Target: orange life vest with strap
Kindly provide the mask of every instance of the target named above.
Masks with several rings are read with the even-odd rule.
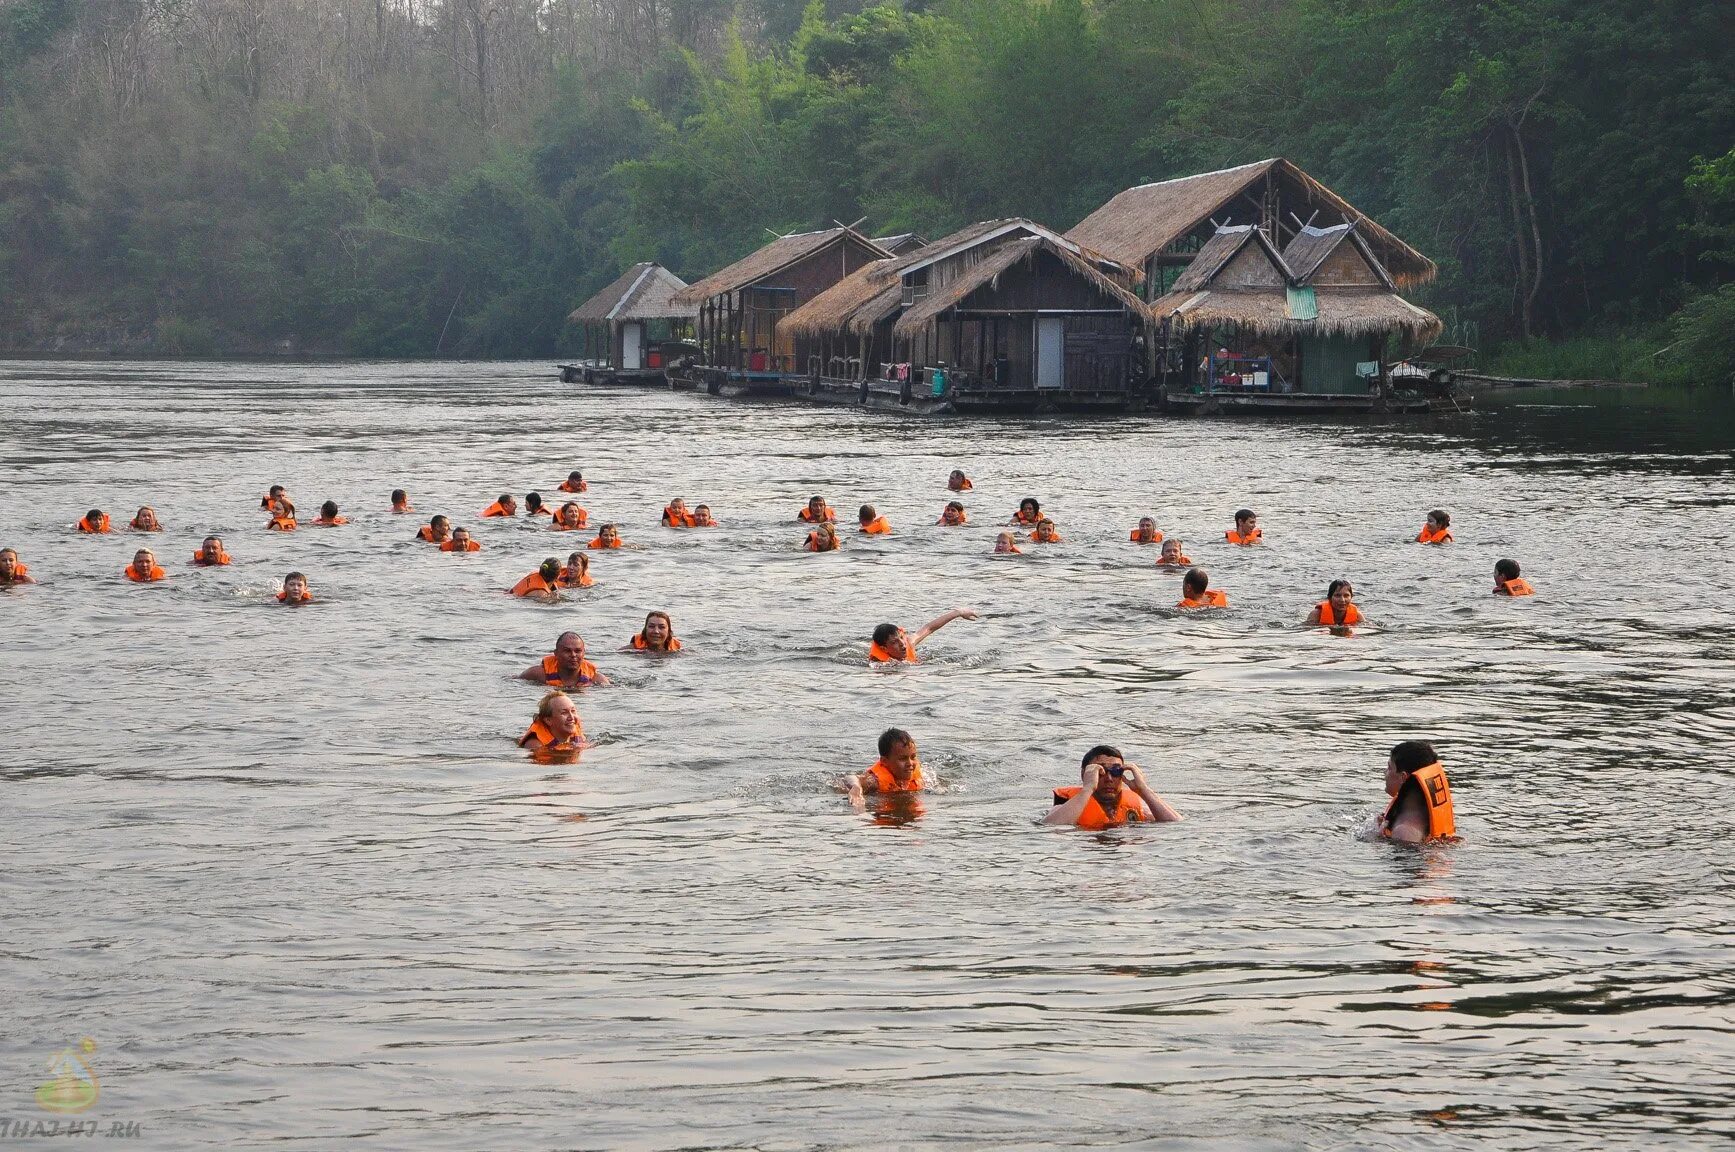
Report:
[[[883,515],[877,517],[868,523],[860,527],[861,533],[867,535],[875,535],[890,534],[892,530],[888,520]]]
[[[804,546],[804,550],[811,552],[816,552],[838,550],[842,542],[835,538],[829,546],[822,546],[820,542],[820,535],[818,531],[808,532]]]
[[[663,525],[674,528],[690,528],[696,526],[695,518],[691,512],[676,513],[672,510],[672,506],[666,506],[663,510],[661,518]]]
[[[618,537],[609,542],[604,542],[600,536],[592,539],[587,545],[588,549],[616,549],[622,547],[622,542]]]
[[[153,564],[147,573],[141,575],[134,566],[129,564],[123,572],[131,582],[154,582],[164,580],[167,573],[159,566]]]
[[[1534,595],[1534,589],[1523,577],[1515,577],[1501,583],[1495,590],[1496,594],[1516,597]]]
[[[1021,508],[1013,515],[1013,522],[1022,525],[1027,525],[1032,526],[1039,522],[1042,514],[1038,512],[1027,515]]]
[[[309,591],[301,598],[293,602],[289,602],[287,591],[280,591],[275,595],[278,602],[285,603],[302,604],[311,603],[313,599]]]
[[[1040,529],[1030,532],[1029,539],[1034,542],[1055,543],[1063,542],[1063,538],[1056,530],[1052,536],[1042,537]]]
[[[917,663],[918,659],[913,645],[907,646],[907,654],[902,661],[890,654],[884,647],[877,643],[871,641],[868,657],[870,663],[896,663],[900,662]]]
[[[551,687],[561,687],[564,683],[559,670],[558,656],[551,654],[542,658],[541,666],[546,684]],[[587,660],[581,660],[578,672],[578,684],[588,684],[594,682],[598,672],[595,665]]]
[[[284,532],[292,532],[297,529],[297,521],[292,517],[273,514],[271,521],[267,526],[268,530]]]
[[[460,549],[455,539],[448,539],[440,544],[440,551],[445,552],[454,552],[461,551],[467,553],[480,552],[482,548],[478,541],[472,540],[466,541]]]
[[[106,534],[111,531],[109,514],[103,513],[95,523],[90,522],[88,516],[82,517],[77,524],[77,530],[82,533],[91,534]]]
[[[1449,528],[1442,528],[1435,532],[1424,525],[1416,537],[1415,542],[1427,544],[1440,544],[1453,541],[1454,538]]]
[[[535,594],[553,592],[558,588],[558,579],[555,584],[551,584],[544,579],[539,571],[528,574],[522,578],[509,590],[509,594],[518,597],[523,597]]]
[[[6,583],[16,582],[20,582],[29,577],[29,570],[27,565],[21,562],[15,563],[12,579]]]
[[[340,515],[328,520],[323,517],[316,517],[311,523],[314,525],[327,527],[347,525],[349,522],[346,517]]]
[[[509,511],[497,500],[489,505],[481,514],[482,518],[512,517],[516,515],[516,510]]]
[[[956,491],[968,491],[973,490],[973,483],[969,478],[964,478],[955,485],[948,484],[949,490]]]
[[[829,522],[835,522],[835,511],[826,505],[821,516],[815,517],[810,508],[805,507],[798,513],[798,520],[805,522],[816,522],[820,521]]]
[[[1262,529],[1255,528],[1252,532],[1244,536],[1235,530],[1226,531],[1225,537],[1228,542],[1239,546],[1247,546],[1262,542]]]
[[[996,551],[999,554],[1023,554],[1022,549],[1018,547],[1016,543],[1010,543],[1003,551],[997,548]]]
[[[577,581],[570,579],[565,568],[557,579],[557,585],[562,588],[581,587],[592,587],[596,581],[586,572],[581,574]]]
[[[1099,830],[1132,822],[1153,822],[1155,817],[1143,800],[1129,788],[1123,787],[1114,813],[1106,812],[1094,794],[1087,801],[1076,822],[1077,827],[1089,830]],[[1053,789],[1053,806],[1059,806],[1074,798],[1082,790],[1080,785]]]
[[[1171,567],[1190,566],[1193,562],[1190,557],[1183,555],[1179,555],[1174,558],[1165,560],[1160,557],[1157,562],[1158,566]]]
[[[417,532],[417,539],[426,542],[436,542],[433,530],[430,525],[422,525]]]
[[[1196,599],[1184,596],[1177,604],[1177,608],[1186,609],[1213,608],[1221,608],[1229,606],[1225,592],[1215,589],[1207,589],[1203,594],[1202,599]]]
[[[1153,536],[1148,540],[1141,538],[1139,529],[1136,527],[1129,532],[1129,541],[1141,544],[1154,544],[1161,543],[1164,539],[1164,534],[1159,530],[1155,531]]]
[[[231,564],[231,558],[227,552],[220,549],[218,557],[215,561],[209,561],[204,558],[202,550],[194,553],[192,563],[197,566],[222,566]]]
[[[958,512],[956,521],[948,521],[946,517],[947,513],[943,510],[942,515],[936,523],[942,526],[962,526],[968,524],[968,516],[967,512]]]
[[[288,495],[286,492],[275,496],[269,493],[262,496],[259,506],[261,510],[270,510],[275,500],[281,500],[288,501]]]
[[[554,530],[580,530],[588,527],[588,510],[575,506],[576,514],[576,523],[569,525],[562,522],[557,511],[549,526]]]
[[[128,522],[128,527],[134,531],[151,532],[159,532],[163,531],[160,522],[157,526],[151,527],[147,527],[138,523],[136,515],[134,519]]]
[[[543,720],[537,718],[517,741],[519,747],[529,747],[534,742],[540,745],[538,751],[549,752],[566,752],[579,750],[584,738],[582,724],[579,723],[573,736],[563,740],[558,740]]]
[[[1427,839],[1434,839],[1455,836],[1454,810],[1449,782],[1442,765],[1436,762],[1412,772],[1399,788],[1398,795],[1393,797],[1381,817],[1381,836],[1390,837],[1389,823],[1400,801],[1412,782],[1416,783],[1425,806],[1428,820]]]
[[[564,481],[559,485],[557,490],[562,492],[573,493],[583,492],[588,490],[588,483],[581,480],[576,485],[569,479]]]
[[[643,651],[657,651],[650,648],[642,633],[634,635],[631,641],[631,646],[634,650]],[[667,647],[661,651],[673,652],[680,650],[681,644],[678,639],[671,637],[668,642]]]
[[[879,793],[889,793],[919,791],[924,787],[924,779],[922,769],[918,762],[908,781],[900,784],[883,758],[876,761],[868,770],[875,780]]]
[[[1333,604],[1329,600],[1318,603],[1317,609],[1319,616],[1319,625],[1329,627],[1353,625],[1362,622],[1363,617],[1356,605],[1352,603],[1347,606],[1342,620],[1337,620]]]
[[[553,516],[553,510],[546,503],[534,509],[527,509],[527,515],[532,516]]]

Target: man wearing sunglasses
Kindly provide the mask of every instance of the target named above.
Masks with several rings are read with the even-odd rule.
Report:
[[[1182,817],[1162,798],[1149,788],[1141,769],[1126,761],[1118,749],[1107,745],[1097,745],[1085,754],[1081,767],[1081,785],[1058,788],[1053,791],[1053,807],[1041,823],[1052,825],[1072,825],[1089,830],[1099,830],[1132,822],[1175,822]]]

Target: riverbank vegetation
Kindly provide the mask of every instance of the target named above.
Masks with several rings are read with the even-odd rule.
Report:
[[[1735,366],[1735,297],[1725,285],[1735,264],[1735,48],[1717,0],[953,0],[902,6],[772,0],[16,0],[0,8],[0,334],[12,349],[107,349],[185,354],[286,351],[374,356],[542,356],[566,349],[565,312],[633,260],[655,259],[694,279],[781,232],[865,218],[868,231],[940,234],[970,220],[1016,213],[1065,229],[1126,185],[1288,155],[1439,262],[1442,275],[1420,298],[1451,322],[1446,341],[1508,351],[1501,364],[1570,356],[1573,374],[1643,373],[1647,358],[1672,379],[1728,379]]]

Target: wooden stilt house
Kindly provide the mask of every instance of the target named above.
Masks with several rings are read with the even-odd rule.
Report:
[[[664,343],[687,334],[697,309],[676,304],[673,297],[688,285],[658,263],[638,263],[568,315],[568,322],[580,325],[583,335],[582,358],[578,365],[563,366],[563,376],[594,382],[599,379],[660,378],[667,365]]]

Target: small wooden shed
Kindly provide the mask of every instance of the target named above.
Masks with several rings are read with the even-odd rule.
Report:
[[[661,371],[665,365],[653,362],[652,342],[682,334],[696,315],[695,307],[676,304],[675,297],[687,284],[658,263],[644,262],[633,265],[625,273],[569,314],[567,322],[581,325],[584,333],[583,357],[591,368],[605,368],[613,372]]]

